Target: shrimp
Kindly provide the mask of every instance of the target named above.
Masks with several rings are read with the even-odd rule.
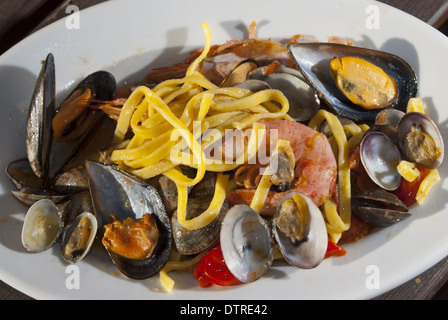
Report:
[[[207,57],[198,67],[198,71],[210,81],[216,85],[220,85],[225,78],[235,66],[242,61],[250,59],[255,61],[260,66],[268,65],[274,61],[278,61],[283,65],[288,67],[295,68],[295,65],[288,53],[286,46],[279,42],[271,40],[253,39],[246,39],[244,40],[231,40],[221,45],[215,45],[211,47]],[[157,83],[164,80],[183,77],[191,63],[200,54],[202,50],[192,52],[188,58],[181,62],[172,66],[153,69],[146,77],[146,81],[150,83]]]
[[[277,61],[283,65],[288,67],[295,68],[295,64],[289,54],[286,46],[279,42],[272,40],[266,40],[255,38],[256,23],[252,22],[249,28],[248,38],[241,40],[231,40],[221,45],[215,45],[211,46],[207,56],[198,67],[198,71],[203,75],[211,82],[219,86],[236,65],[245,60],[251,60],[256,62],[258,66],[265,66],[275,61]],[[183,77],[192,62],[201,54],[202,50],[197,50],[192,52],[190,56],[183,61],[172,66],[154,69],[147,75],[146,80],[151,83],[157,83],[169,79]]]
[[[295,158],[294,180],[291,185],[291,189],[283,192],[269,191],[268,195],[265,201],[261,214],[270,215],[274,213],[278,202],[286,192],[293,191],[298,191],[308,196],[319,206],[332,197],[336,187],[337,173],[337,163],[331,147],[325,135],[314,130],[301,123],[287,120],[275,120],[273,121],[263,121],[267,132],[273,132],[270,130],[277,130],[278,139],[286,140],[290,141]],[[235,189],[229,192],[227,198],[231,205],[242,204],[250,205],[256,189],[243,189]]]

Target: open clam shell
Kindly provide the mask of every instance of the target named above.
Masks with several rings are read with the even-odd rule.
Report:
[[[89,181],[89,186],[94,207],[95,214],[98,220],[99,228],[108,222],[111,214],[115,215],[119,220],[123,220],[129,217],[135,219],[140,219],[146,214],[150,214],[157,226],[159,233],[158,241],[152,255],[146,258],[139,260],[127,258],[106,249],[112,260],[121,272],[130,278],[139,279],[144,279],[149,277],[161,270],[167,261],[172,247],[172,230],[169,217],[167,215],[161,199],[153,187],[137,178],[129,174],[114,167],[91,161],[86,161],[86,165]]]
[[[374,120],[380,109],[374,110],[367,110],[360,107],[351,102],[339,91],[330,75],[329,68],[329,63],[334,57],[351,56],[355,56],[366,60],[381,68],[387,74],[394,79],[398,87],[398,96],[394,104],[389,107],[405,111],[408,100],[416,95],[418,86],[417,78],[415,73],[410,65],[398,56],[385,52],[358,47],[332,43],[293,43],[288,46],[289,53],[292,57],[305,78],[314,89],[318,92],[319,96],[323,100],[340,115],[356,120]]]
[[[397,130],[399,145],[401,150],[411,162],[415,162],[427,168],[434,169],[440,166],[444,158],[444,145],[443,138],[437,126],[433,120],[424,114],[417,112],[409,112],[401,118]],[[409,144],[413,144],[417,141],[413,138],[407,139],[406,136],[413,128],[417,128],[426,134],[432,139],[435,148],[438,155],[435,159],[430,161],[427,157],[422,155],[423,154],[416,149],[423,147],[410,147]],[[427,146],[427,153],[431,152]],[[419,156],[414,155],[419,153]],[[421,141],[419,145],[422,145]]]
[[[280,90],[288,99],[290,106],[288,114],[297,121],[307,121],[317,112],[320,106],[320,101],[314,90],[305,80],[298,70],[283,66],[279,66],[274,73],[268,74],[263,73],[266,67],[258,68],[249,73],[249,79],[262,81],[268,84],[270,88]]]
[[[87,212],[83,212],[77,216],[71,224],[65,228],[62,239],[62,243],[61,254],[64,260],[69,263],[76,263],[82,260],[89,252],[92,246],[96,236],[98,227],[97,220],[94,214]]]
[[[33,204],[28,210],[23,224],[21,237],[23,246],[27,251],[35,253],[44,251],[50,248],[55,243],[61,232],[62,228],[62,221],[56,206],[50,199],[43,199]]]
[[[373,131],[366,133],[361,142],[360,149],[360,155],[361,161],[368,175],[377,185],[386,190],[391,191],[397,189],[401,182],[402,178],[397,169],[397,167],[401,160],[401,154],[398,148],[386,134],[376,131]]]
[[[319,209],[309,197],[297,192],[289,192],[282,198],[277,207],[272,230],[279,247],[279,248],[287,262],[294,266],[305,269],[310,269],[319,265],[324,258],[327,250],[328,240],[326,225],[321,212]],[[276,216],[279,215],[280,209],[286,200],[293,199],[294,195],[300,196],[305,202],[308,208],[309,216],[309,220],[305,239],[295,244],[291,239],[280,232],[275,222],[276,220]]]
[[[245,283],[253,282],[258,279],[269,270],[273,260],[273,251],[272,247],[269,227],[267,223],[260,215],[247,205],[234,205],[228,212],[222,223],[220,238],[220,242],[223,255],[226,265],[235,277],[239,280]]]

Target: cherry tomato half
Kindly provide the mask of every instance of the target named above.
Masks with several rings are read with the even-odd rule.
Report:
[[[332,242],[333,241],[328,240],[327,252],[326,253],[325,258],[327,258],[333,256],[343,256],[347,253],[346,250]]]
[[[417,165],[417,169],[420,171],[420,175],[412,182],[409,182],[404,179],[402,179],[400,186],[393,192],[405,205],[410,206],[416,202],[416,196],[421,183],[424,178],[429,174],[431,170]]]
[[[202,257],[199,264],[194,273],[194,278],[198,279],[198,283],[201,288],[207,288],[214,284],[221,286],[231,286],[243,284],[243,282],[239,281],[230,271],[226,265],[223,257],[220,245],[217,245]],[[333,256],[342,256],[346,254],[346,250],[335,244],[331,241],[328,241],[327,254],[326,252],[325,258]]]
[[[242,284],[230,271],[226,265],[223,257],[220,245],[217,245],[204,255],[194,273],[194,277],[198,279],[199,287],[205,288],[210,286],[214,284],[221,286],[230,286]]]

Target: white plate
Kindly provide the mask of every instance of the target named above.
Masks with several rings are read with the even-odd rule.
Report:
[[[448,41],[446,37],[425,23],[395,9],[377,2],[355,1],[258,0],[254,1],[229,0],[223,1],[198,0],[181,1],[114,0],[80,12],[79,29],[69,29],[75,17],[69,16],[37,32],[14,47],[0,57],[0,90],[2,115],[0,130],[0,165],[3,169],[8,162],[24,156],[24,138],[26,113],[41,61],[50,51],[55,55],[58,92],[72,87],[75,81],[98,69],[105,69],[113,72],[119,82],[140,77],[154,67],[176,62],[187,56],[191,49],[203,48],[205,40],[200,24],[205,20],[210,27],[213,43],[223,43],[230,39],[241,39],[248,35],[248,27],[253,20],[257,22],[257,37],[283,39],[299,33],[320,41],[326,41],[328,36],[339,35],[354,41],[356,45],[392,52],[406,59],[415,69],[420,80],[419,93],[443,134],[447,138],[448,94],[446,87]],[[158,276],[142,281],[129,280],[118,274],[115,268],[101,251],[94,251],[79,265],[80,289],[68,289],[73,273],[61,259],[58,246],[39,254],[26,253],[20,244],[20,232],[26,208],[18,203],[11,194],[12,185],[5,175],[1,175],[0,259],[0,278],[13,287],[35,298],[42,299],[285,299],[365,299],[374,297],[401,284],[429,268],[448,254],[447,170],[448,165],[446,161],[440,169],[441,179],[422,207],[414,209],[412,217],[394,226],[380,230],[359,242],[346,246],[347,256],[328,259],[314,270],[302,270],[277,265],[262,279],[251,284],[229,288],[215,287],[200,289],[191,274],[170,273],[176,282],[174,293],[166,293],[160,288]],[[372,286],[373,275],[380,286]]]

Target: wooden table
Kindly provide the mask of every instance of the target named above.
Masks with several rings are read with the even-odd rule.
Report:
[[[67,15],[66,10],[67,6],[76,5],[80,10],[104,1],[105,0],[58,0],[54,1],[34,0],[0,0],[0,55],[4,52],[30,34],[39,29]],[[376,298],[381,299],[419,300],[442,299],[448,299],[448,257],[414,279]],[[383,0],[383,2],[417,17],[448,35],[448,0],[430,0],[425,1],[415,0]],[[0,300],[27,300],[31,298],[0,281]]]

